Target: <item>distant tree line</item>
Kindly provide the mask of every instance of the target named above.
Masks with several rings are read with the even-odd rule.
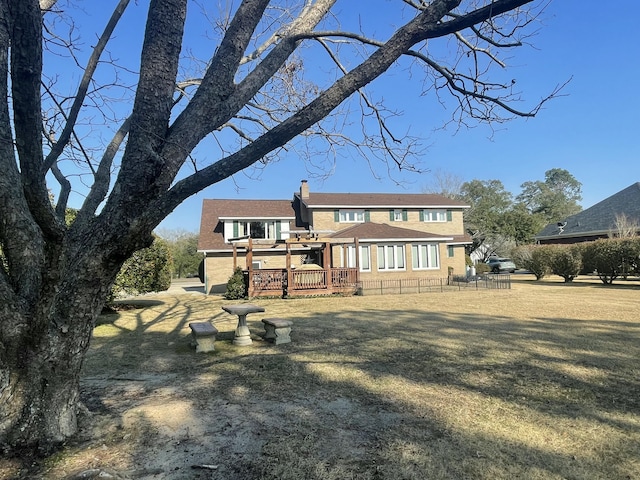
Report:
[[[199,236],[198,234],[180,229],[168,230],[161,229],[157,232],[158,236],[166,242],[173,258],[172,275],[173,278],[181,278],[197,276],[200,264],[203,259],[203,254],[197,251]]]
[[[568,170],[554,168],[545,172],[544,181],[527,181],[521,185],[521,192],[515,196],[505,188],[501,180],[474,180],[463,182],[454,176],[439,172],[434,175],[435,183],[426,189],[431,193],[438,193],[464,202],[470,206],[464,213],[464,223],[466,231],[474,241],[467,253],[475,252],[480,261],[484,261],[491,255],[508,255],[513,247],[533,243],[535,235],[550,223],[556,222],[581,211],[581,207],[578,202],[582,201],[581,185]]]

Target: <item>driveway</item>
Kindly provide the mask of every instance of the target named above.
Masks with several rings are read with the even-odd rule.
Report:
[[[204,294],[204,284],[200,282],[199,278],[181,278],[177,279],[173,279],[170,287],[167,291],[167,293],[177,294],[184,293],[200,293]]]

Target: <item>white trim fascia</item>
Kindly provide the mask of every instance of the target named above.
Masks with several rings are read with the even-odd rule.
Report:
[[[198,253],[202,253],[205,255],[211,253],[233,253],[233,249],[230,245],[230,247],[226,249],[215,249],[201,250],[197,250]],[[273,252],[275,251],[284,253],[287,249],[281,248],[285,246],[283,244],[278,248],[253,248],[252,252]],[[297,247],[290,247],[290,251],[303,251],[312,250],[312,247],[295,246]],[[244,253],[245,251],[244,246],[240,246],[241,251],[240,249],[239,253]]]
[[[399,206],[397,205],[353,205],[331,204],[305,204],[308,209],[321,208],[332,208],[330,209],[342,208],[355,210],[360,209],[412,209],[454,209],[461,209],[470,208],[469,205],[406,205]]]
[[[221,221],[234,220],[295,220],[295,216],[221,216],[217,219]]]
[[[359,243],[395,243],[399,242],[412,243],[428,241],[436,242],[440,242],[453,241],[453,237],[440,237],[436,238],[426,237],[421,237],[419,238],[375,238],[371,239],[367,238],[358,238]]]

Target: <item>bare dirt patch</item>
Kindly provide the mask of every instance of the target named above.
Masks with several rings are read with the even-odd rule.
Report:
[[[231,345],[236,319],[222,311],[223,299],[186,291],[143,297],[135,308],[100,317],[82,377],[82,396],[88,410],[81,434],[60,453],[42,462],[3,462],[0,477],[47,479],[105,478],[136,479],[375,479],[640,478],[640,322],[637,311],[640,288],[632,283],[610,287],[584,282],[566,286],[556,281],[534,282],[527,276],[516,276],[512,290],[444,292],[413,295],[254,301],[267,309],[265,315],[293,319],[292,344],[273,346],[260,339],[262,313],[249,316],[254,342],[249,348]],[[219,331],[216,353],[196,354],[189,344],[189,321],[212,320]]]

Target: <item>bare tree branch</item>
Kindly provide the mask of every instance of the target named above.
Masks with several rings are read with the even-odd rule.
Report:
[[[0,294],[7,304],[0,308],[9,309],[23,308],[35,299],[34,286],[41,284],[42,276],[39,267],[44,249],[44,243],[37,223],[33,218],[24,194],[21,173],[17,166],[12,135],[11,116],[9,112],[9,95],[1,95],[0,100],[0,171],[0,212],[0,248],[3,259],[2,264],[0,286]],[[0,22],[0,86],[3,92],[9,92],[9,51],[12,44],[9,22]],[[0,18],[9,18],[9,8],[7,2],[0,2]],[[5,322],[0,321],[0,330],[3,335],[8,334]],[[24,245],[31,245],[30,250],[25,251]]]
[[[416,18],[400,29],[382,46],[360,65],[339,79],[328,89],[323,92],[311,103],[236,153],[204,169],[177,183],[167,194],[167,200],[152,204],[155,212],[171,211],[183,200],[206,186],[245,168],[271,151],[276,146],[282,145],[327,115],[346,98],[388,69],[391,64],[417,42],[422,40],[425,31],[429,31],[437,25],[445,13],[459,4],[459,0],[445,0],[433,4]]]
[[[40,80],[42,73],[42,54],[41,11],[37,0],[29,0],[21,1],[13,0],[8,4],[14,19],[11,47],[11,71],[14,81],[12,85],[12,95],[15,135],[18,140],[16,145],[19,161],[24,193],[35,220],[48,237],[61,237],[63,229],[57,220],[49,200],[47,185],[42,171],[43,155],[41,144],[41,134],[42,124],[40,90]]]
[[[179,150],[191,150],[206,135],[231,119],[234,114],[254,97],[259,90],[281,68],[297,47],[297,42],[288,39],[303,31],[308,31],[316,26],[328,12],[336,0],[318,0],[312,9],[305,9],[302,14],[291,24],[287,30],[288,35],[283,37],[282,41],[272,49],[265,59],[237,85],[233,95],[226,98],[215,89],[215,84],[203,85],[198,89],[197,96],[175,121],[172,127],[167,145],[171,150],[166,152],[167,155],[176,155]],[[192,112],[201,109],[206,109],[204,115],[193,116]],[[211,76],[215,77],[215,71],[211,66],[207,69]],[[211,98],[225,100],[221,102],[212,102]],[[174,176],[177,170],[167,173]]]
[[[45,171],[49,170],[58,158],[69,141],[76,121],[81,108],[85,100],[89,84],[93,76],[98,65],[99,60],[116,26],[129,3],[129,0],[120,0],[104,30],[92,52],[91,56],[86,67],[71,108],[67,116],[67,120],[64,128],[58,139],[54,144],[44,163]]]
[[[79,213],[76,221],[81,222],[93,215],[100,204],[107,196],[112,175],[111,168],[115,157],[130,130],[131,120],[129,116],[120,127],[107,147],[96,171],[94,177],[94,182],[88,195],[87,196]]]

